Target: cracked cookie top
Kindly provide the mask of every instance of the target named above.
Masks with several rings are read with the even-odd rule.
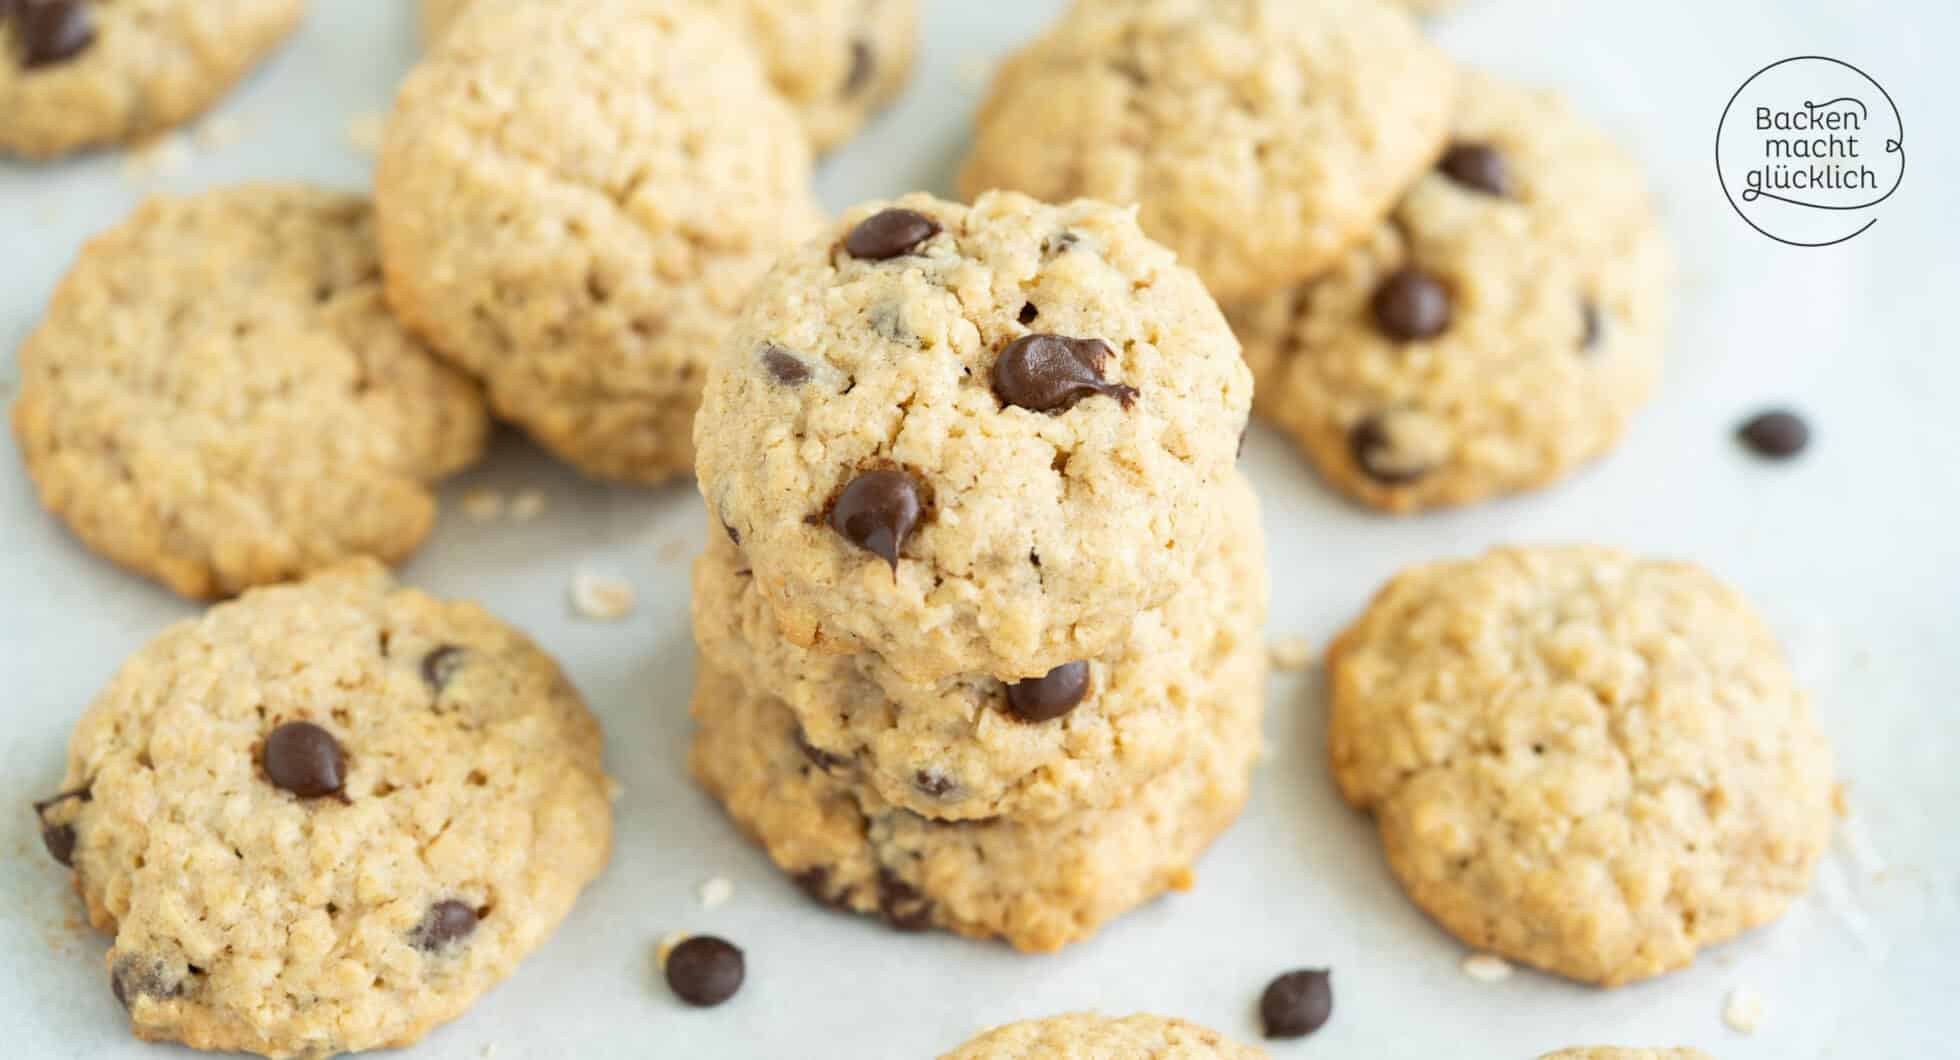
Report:
[[[1233,464],[1250,402],[1250,378],[1223,317],[1195,277],[1137,228],[1131,212],[1086,200],[1055,207],[1004,192],[962,207],[920,195],[851,210],[830,236],[791,253],[757,288],[712,369],[696,431],[699,482],[710,510],[738,543],[790,641],[829,652],[874,651],[906,679],[925,682],[968,671],[1019,681],[1101,652],[1141,610],[1159,605],[1182,585],[1221,527],[1213,494]]]
[[[967,197],[990,188],[1015,189],[1052,202],[1082,196],[1140,206],[1143,229],[1175,250],[1221,300],[1247,299],[1308,278],[1380,219],[1400,190],[1434,159],[1444,140],[1455,70],[1408,15],[1376,0],[1080,0],[1046,34],[1003,63],[976,119],[976,144],[960,178]]]
[[[1416,903],[1468,944],[1579,980],[1613,986],[1683,967],[1703,948],[1770,920],[1805,890],[1829,837],[1834,789],[1830,751],[1772,636],[1744,599],[1696,565],[1638,558],[1606,547],[1502,548],[1475,559],[1424,564],[1397,575],[1330,650],[1332,766],[1345,798],[1376,816],[1390,865]]]
[[[811,234],[821,216],[811,193],[808,141],[733,29],[687,0],[595,0],[568,14],[555,0],[525,0],[478,11],[460,22],[405,80],[387,127],[376,176],[376,200],[389,299],[403,319],[442,353],[483,379],[494,407],[559,456],[593,476],[652,483],[686,472],[692,460],[689,436],[705,368],[746,293],[781,251]]]
[[[83,716],[71,741],[63,792],[39,807],[49,852],[72,867],[92,923],[116,938],[107,958],[112,988],[141,1037],[274,1056],[315,1056],[405,1044],[461,1012],[548,936],[607,859],[612,825],[599,726],[555,664],[525,637],[473,604],[444,602],[394,586],[381,566],[361,559],[296,585],[262,589],[169,628],[130,658]]]

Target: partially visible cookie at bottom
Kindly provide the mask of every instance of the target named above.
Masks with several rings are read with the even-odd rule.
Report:
[[[1396,576],[1330,648],[1329,754],[1344,798],[1375,816],[1390,868],[1417,905],[1469,945],[1580,981],[1611,987],[1684,967],[1703,949],[1777,918],[1805,891],[1830,838],[1835,793],[1831,751],[1773,636],[1744,598],[1699,567],[1593,546],[1500,548],[1481,557],[1421,564]]]
[[[939,1060],[1103,1060],[1117,1056],[1127,1060],[1259,1060],[1267,1055],[1264,1050],[1234,1042],[1217,1031],[1180,1019],[1144,1013],[1116,1019],[1088,1011],[1013,1023],[994,1028],[944,1056]]]
[[[299,584],[262,589],[172,626],[131,657],[83,716],[72,738],[63,791],[38,806],[48,852],[71,869],[94,926],[115,936],[106,960],[111,986],[139,1038],[279,1057],[310,1057],[404,1045],[464,1011],[552,933],[609,858],[612,783],[601,768],[601,729],[559,667],[530,640],[477,606],[396,587],[379,563],[358,559]]]
[[[1712,1060],[1709,1054],[1693,1048],[1661,1048],[1657,1049],[1614,1047],[1573,1047],[1545,1054],[1538,1060]]]
[[[1211,841],[1235,819],[1244,804],[1260,742],[1264,670],[1260,664],[1236,669],[1240,682],[1207,690],[1215,698],[1221,738],[1200,744],[1191,759],[1159,776],[1124,804],[1044,822],[986,821],[942,822],[893,806],[854,778],[846,765],[806,751],[798,744],[796,717],[787,705],[703,664],[698,674],[692,710],[699,727],[690,759],[695,777],[812,897],[840,909],[883,916],[902,931],[938,927],[971,937],[998,937],[1025,951],[1050,951],[1091,936],[1104,922],[1168,890],[1190,890],[1194,863]]]

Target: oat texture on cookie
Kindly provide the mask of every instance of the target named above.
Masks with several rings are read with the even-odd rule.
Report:
[[[917,47],[919,0],[699,0],[703,8],[729,21],[756,52],[774,90],[790,105],[818,152],[832,148],[849,139],[870,116],[897,96],[910,77]],[[525,0],[421,0],[423,29],[427,39],[435,39],[466,10],[517,3]]]
[[[461,1013],[549,936],[608,858],[612,825],[599,727],[559,668],[526,637],[479,608],[396,587],[380,564],[356,559],[299,584],[261,589],[172,626],[131,657],[81,718],[71,741],[63,793],[40,808],[50,851],[71,867],[94,926],[115,936],[105,962],[111,986],[140,1038],[281,1057],[311,1057],[404,1045]]]
[[[699,484],[711,513],[736,539],[787,640],[826,652],[873,651],[908,681],[929,682],[966,672],[1022,681],[1105,651],[1141,611],[1165,603],[1226,528],[1211,497],[1231,471],[1250,400],[1250,378],[1222,316],[1194,276],[1137,228],[1130,212],[1085,200],[1055,207],[1004,192],[982,196],[971,208],[917,195],[851,210],[828,236],[791,253],[758,286],[712,368],[696,433]]]
[[[1640,170],[1604,133],[1551,92],[1521,88],[1483,74],[1465,74],[1448,149],[1368,238],[1307,285],[1227,308],[1258,383],[1257,412],[1291,436],[1333,486],[1372,507],[1398,512],[1466,503],[1551,483],[1613,448],[1658,381],[1668,317],[1669,254]]]
[[[1379,220],[1400,190],[1434,159],[1443,144],[1455,73],[1447,56],[1426,41],[1409,15],[1374,0],[1081,0],[1044,35],[1002,64],[976,119],[976,142],[959,180],[968,197],[990,188],[1014,189],[1053,202],[1084,196],[1140,206],[1143,229],[1175,250],[1222,301],[1255,297],[1314,276]]]
[[[1145,1013],[1116,1018],[1088,1011],[1023,1021],[994,1028],[944,1056],[940,1060],[1100,1060],[1116,1056],[1129,1060],[1260,1060],[1267,1055],[1263,1050],[1238,1043],[1218,1032],[1185,1020]]]
[[[353,554],[400,560],[426,536],[436,512],[429,484],[475,461],[487,435],[487,417],[476,386],[435,358],[393,320],[382,296],[371,209],[363,197],[295,185],[247,185],[146,201],[131,217],[87,243],[20,352],[21,385],[11,413],[15,437],[42,502],[93,549],[190,597],[228,596],[251,586],[303,576]]]
[[[0,151],[44,160],[93,147],[130,141],[177,125],[207,110],[291,32],[304,12],[303,0],[12,0],[0,3]]]
[[[1830,837],[1834,788],[1831,752],[1771,633],[1744,599],[1699,567],[1596,547],[1501,548],[1479,558],[1422,564],[1396,576],[1331,648],[1330,758],[1342,795],[1376,818],[1389,865],[1415,903],[1469,945],[1581,981],[1612,987],[1689,965],[1698,951],[1773,920],[1804,892]]]
[[[388,122],[376,176],[376,200],[389,300],[404,320],[444,355],[483,380],[494,408],[560,457],[594,476],[650,484],[684,473],[692,463],[690,430],[707,363],[748,290],[782,249],[814,232],[820,215],[811,193],[809,144],[732,29],[685,0],[593,0],[570,17],[556,0],[521,0],[470,13],[407,77]]]

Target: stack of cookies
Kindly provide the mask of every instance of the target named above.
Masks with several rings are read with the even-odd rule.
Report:
[[[692,709],[701,726],[692,757],[695,775],[813,896],[842,908],[883,915],[900,928],[938,927],[1045,951],[1090,936],[1102,922],[1168,889],[1189,887],[1193,860],[1241,809],[1258,746],[1263,684],[1264,552],[1255,497],[1234,464],[1251,397],[1250,379],[1224,318],[1195,276],[1141,232],[1131,212],[1084,200],[1057,207],[1003,192],[961,207],[922,195],[850,211],[830,234],[790,254],[760,283],[710,371],[695,437],[700,485],[716,528],[695,572],[694,625],[703,658]]]

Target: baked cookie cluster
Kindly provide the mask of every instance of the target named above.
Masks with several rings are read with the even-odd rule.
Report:
[[[695,774],[817,899],[913,928],[935,926],[1045,951],[1088,936],[1105,920],[1165,890],[1189,887],[1192,862],[1241,807],[1259,737],[1266,583],[1257,503],[1234,463],[1252,392],[1236,343],[1204,288],[1122,210],[1085,200],[1057,206],[1002,192],[962,206],[919,195],[851,210],[831,233],[792,252],[758,285],[710,371],[696,433],[698,481],[715,529],[695,572],[694,623],[703,666],[695,694]]]

